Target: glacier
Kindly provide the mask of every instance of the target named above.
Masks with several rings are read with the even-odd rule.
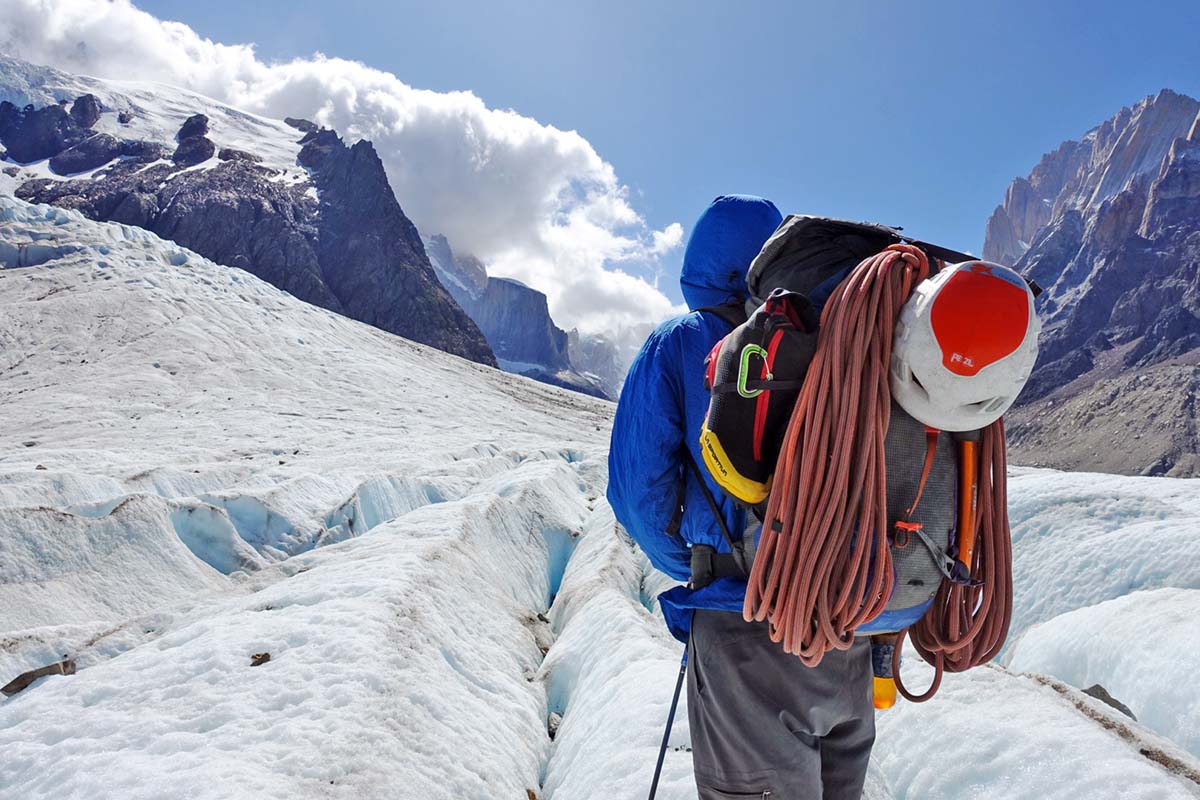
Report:
[[[666,632],[654,597],[669,585],[620,529],[604,499],[611,404],[466,361],[306,304],[237,269],[219,266],[150,233],[0,196],[0,352],[0,680],[69,656],[79,666],[75,675],[47,677],[0,703],[0,797],[245,798],[641,798],[648,788],[682,649]],[[1160,715],[1155,709],[1196,709],[1197,685],[1186,681],[1195,628],[1197,481],[1086,475],[1017,468],[1011,482],[1017,590],[1013,635],[1002,663],[947,677],[934,701],[882,711],[866,798],[1196,798],[1200,793],[1196,714]],[[659,798],[694,798],[685,707],[672,731]],[[1073,688],[1100,681],[1143,720],[1137,723]],[[903,674],[921,687],[930,671],[908,651]],[[35,266],[12,255],[46,246]]]

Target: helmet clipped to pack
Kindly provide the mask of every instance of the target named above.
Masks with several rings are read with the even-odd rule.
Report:
[[[919,285],[902,310],[896,330],[891,360],[890,380],[893,399],[914,418],[931,427],[947,431],[966,431],[984,428],[999,419],[1014,402],[1029,377],[1037,357],[1040,326],[1034,307],[1034,294],[1024,279],[1007,267],[982,261],[967,261],[943,269]]]

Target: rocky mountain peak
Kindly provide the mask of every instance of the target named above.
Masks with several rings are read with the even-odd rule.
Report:
[[[426,239],[424,243],[429,259],[441,282],[464,307],[478,300],[487,288],[488,276],[483,263],[473,256],[453,251],[446,237],[440,234],[434,234]]]
[[[1200,101],[1167,89],[1125,108],[1076,141],[1068,141],[1043,157],[1028,178],[1016,178],[1006,193],[1005,200],[993,213],[987,224],[983,254],[986,259],[1014,265],[1027,251],[1042,228],[1069,210],[1096,209],[1106,200],[1129,188],[1138,177],[1157,173],[1176,138],[1186,135],[1200,111]]]
[[[1195,138],[1200,102],[1168,89],[1118,113],[1076,142],[1069,142],[1043,158],[1029,178],[1017,178],[988,223],[984,257],[1009,262],[1047,288],[1038,305],[1044,328],[1038,365],[1010,420],[1018,459],[1068,468],[1111,468],[1120,461],[1122,471],[1183,475],[1200,473],[1197,407],[1194,397],[1181,405],[1169,399],[1150,400],[1150,392],[1187,392],[1200,359],[1200,142]],[[1070,427],[1089,439],[1084,445],[1067,447],[1044,432],[1065,422],[1066,409],[1087,409],[1089,425]],[[1145,406],[1177,409],[1182,415],[1125,415],[1126,403],[1110,402],[1119,395]],[[1111,449],[1111,442],[1137,438],[1139,446]]]
[[[483,263],[473,256],[454,252],[445,236],[436,234],[424,239],[425,251],[441,282],[480,327],[494,351],[502,368],[548,383],[600,397],[616,396],[614,389],[619,389],[621,375],[611,381],[577,361],[567,333],[557,326],[551,316],[546,295],[514,279],[489,276]]]

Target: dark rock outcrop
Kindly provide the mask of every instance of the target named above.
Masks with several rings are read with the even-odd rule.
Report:
[[[209,121],[205,114],[194,114],[186,119],[176,134],[177,146],[172,156],[172,160],[177,166],[184,167],[195,166],[213,157],[216,152],[216,147],[213,141],[207,137]]]
[[[145,163],[167,158],[168,151],[166,147],[156,142],[140,140],[122,140],[122,149],[120,155]]]
[[[83,95],[72,104],[69,112],[63,105],[53,105],[38,109],[31,107],[19,110],[8,101],[0,102],[0,141],[13,160],[26,163],[49,159],[49,167],[61,176],[97,168],[121,156],[147,161],[159,159],[164,151],[160,144],[135,140],[119,139],[108,134],[90,131],[100,116],[99,103],[93,95]]]
[[[64,175],[90,170],[105,164],[122,154],[123,142],[105,133],[98,133],[50,158],[49,165],[54,172]]]
[[[50,158],[48,163],[52,171],[60,175],[67,176],[80,172],[91,170],[104,165],[117,158],[128,158],[143,163],[151,162],[164,157],[166,150],[157,143],[138,140],[127,140],[119,139],[103,133],[98,133]]]
[[[184,167],[194,166],[212,158],[216,151],[215,144],[205,136],[191,136],[180,140],[176,149],[172,155],[172,160],[177,166]]]
[[[284,123],[304,133],[316,133],[321,129],[316,124],[306,119],[288,117],[284,117]]]
[[[219,150],[217,154],[219,159],[224,161],[239,160],[260,163],[262,159],[258,156],[252,153],[239,149],[226,147]]]
[[[74,675],[76,671],[76,663],[70,659],[64,659],[63,661],[26,671],[0,688],[0,692],[6,696],[12,696],[26,689],[40,678],[53,675]]]
[[[1070,468],[1184,476],[1200,474],[1200,447],[1193,370],[1200,361],[1200,102],[1166,90],[1122,111],[1077,142],[1069,142],[1045,158],[1029,179],[1018,179],[989,223],[984,257],[1015,260],[1015,266],[1047,289],[1037,306],[1044,325],[1038,364],[1017,406],[1008,415],[1015,459],[1023,463]],[[1087,415],[1087,426],[1075,425],[1070,414]],[[1080,438],[1079,444],[1064,441],[1065,430]],[[1167,393],[1167,397],[1151,398],[1151,391]]]
[[[331,131],[310,134],[299,159],[310,171],[311,181],[279,181],[279,173],[256,162],[253,153],[215,161],[211,167],[180,172],[179,166],[198,164],[210,159],[216,147],[207,136],[207,119],[197,114],[182,125],[173,163],[155,163],[167,150],[162,144],[98,138],[94,156],[83,160],[84,150],[66,153],[85,139],[103,136],[84,131],[59,107],[50,107],[49,113],[0,109],[0,142],[9,147],[16,141],[23,154],[37,153],[72,167],[116,152],[122,156],[86,180],[28,180],[17,188],[17,197],[79,210],[90,218],[136,225],[193,250],[218,263],[243,268],[299,298],[397,334],[493,366],[496,360],[481,331],[438,282],[417,232],[396,201],[374,147],[364,140],[349,148]],[[46,134],[47,141],[32,140],[30,130]]]
[[[81,142],[90,135],[89,131],[79,126],[65,108],[54,104],[37,110],[30,106],[19,110],[6,100],[0,103],[0,138],[12,159],[23,164],[49,158]]]
[[[181,126],[176,135],[177,141],[182,142],[187,139],[202,136],[206,136],[209,130],[209,121],[206,115],[197,113],[191,116],[186,119]]]
[[[1084,693],[1108,705],[1135,721],[1138,720],[1128,706],[1116,699],[1100,684],[1095,684],[1083,690]]]
[[[100,118],[101,112],[101,106],[99,101],[94,95],[84,94],[75,99],[69,112],[71,117],[80,128],[89,129],[93,127]]]

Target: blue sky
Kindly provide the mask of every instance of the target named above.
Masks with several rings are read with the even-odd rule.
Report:
[[[330,1],[141,0],[137,6],[161,18],[179,20],[218,42],[255,42],[263,59],[285,59],[321,51],[393,72],[409,85],[437,90],[470,89],[486,102],[586,136],[633,192],[631,201],[655,229],[677,220],[688,226],[710,198],[726,191],[770,196],[784,210],[838,215],[902,225],[915,235],[962,249],[979,251],[985,220],[1013,176],[1027,174],[1042,154],[1163,86],[1200,97],[1200,2],[971,2],[875,3],[476,2],[434,3]],[[663,287],[674,299],[680,250],[666,257]]]

